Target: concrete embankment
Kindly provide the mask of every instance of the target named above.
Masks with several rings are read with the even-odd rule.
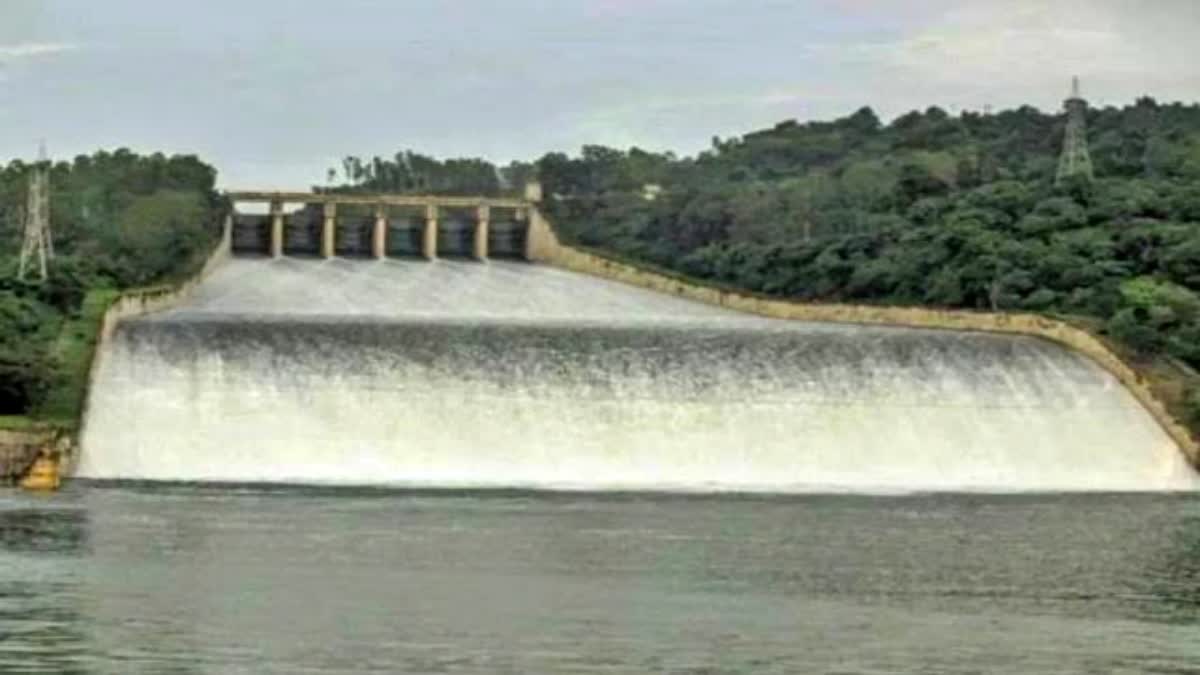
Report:
[[[705,285],[610,259],[562,244],[545,218],[535,210],[532,214],[527,249],[533,260],[667,294],[767,317],[791,320],[893,326],[1030,335],[1050,340],[1087,356],[1117,378],[1137,399],[1164,429],[1192,465],[1200,469],[1200,444],[1187,427],[1170,413],[1165,403],[1156,396],[1146,378],[1119,357],[1094,335],[1062,321],[1028,313],[1006,313],[840,304],[805,303],[774,299]]]
[[[73,437],[53,429],[35,429],[31,430],[0,430],[0,484],[7,485],[19,484],[36,489],[46,489],[48,480],[57,488],[58,475],[63,467],[69,467],[73,460],[76,446]],[[30,478],[33,473],[38,474],[36,480]]]

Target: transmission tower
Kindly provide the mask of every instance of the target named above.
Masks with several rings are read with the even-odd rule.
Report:
[[[19,260],[18,279],[25,279],[31,259],[36,257],[40,279],[45,280],[48,276],[48,261],[54,257],[52,235],[50,225],[50,204],[49,200],[50,182],[50,164],[43,144],[40,149],[38,161],[30,170],[23,242]]]
[[[1089,152],[1086,131],[1086,120],[1087,102],[1081,97],[1079,78],[1073,76],[1071,96],[1063,103],[1067,116],[1067,124],[1065,132],[1063,149],[1056,176],[1056,184],[1061,185],[1070,178],[1080,177],[1090,181],[1094,178],[1093,166]]]

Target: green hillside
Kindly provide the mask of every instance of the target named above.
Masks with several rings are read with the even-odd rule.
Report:
[[[30,166],[17,160],[0,168],[0,427],[18,428],[39,423],[70,427],[78,420],[98,327],[106,308],[122,290],[187,275],[216,239],[215,219],[220,207],[214,188],[216,171],[194,157],[141,156],[123,149],[81,157],[51,165],[51,217],[56,255],[49,280],[43,283],[32,274],[23,282],[15,279]]]

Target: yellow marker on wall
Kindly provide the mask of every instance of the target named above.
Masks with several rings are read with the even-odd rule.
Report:
[[[25,477],[21,480],[20,485],[23,489],[35,491],[53,491],[59,489],[60,482],[59,464],[57,460],[41,455],[34,463]]]

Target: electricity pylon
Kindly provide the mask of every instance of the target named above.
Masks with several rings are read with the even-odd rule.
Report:
[[[48,276],[48,261],[54,258],[53,244],[50,223],[50,164],[43,144],[40,149],[38,161],[30,170],[23,242],[19,260],[18,279],[25,279],[31,259],[36,257],[40,279],[44,281]]]
[[[1073,77],[1071,96],[1063,103],[1067,116],[1067,124],[1064,137],[1063,151],[1060,159],[1056,177],[1056,184],[1060,186],[1070,178],[1081,177],[1090,182],[1094,177],[1093,166],[1088,147],[1086,131],[1086,120],[1087,102],[1081,97],[1078,77]]]

